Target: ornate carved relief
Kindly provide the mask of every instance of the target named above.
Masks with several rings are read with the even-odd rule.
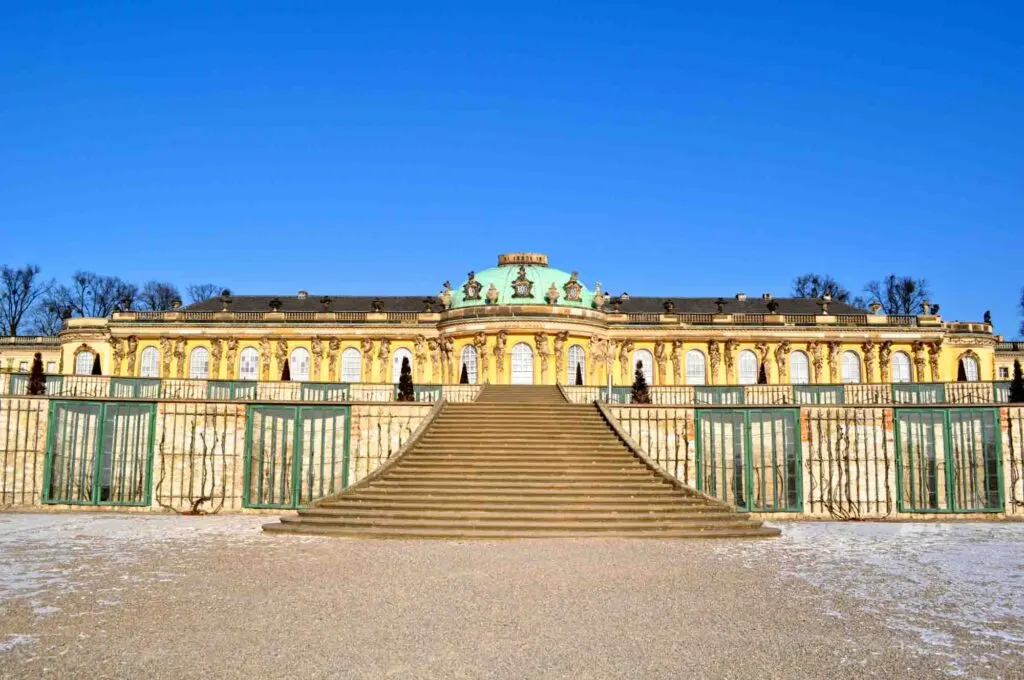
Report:
[[[778,382],[783,383],[787,383],[791,381],[788,373],[788,360],[791,349],[791,344],[787,341],[783,341],[775,348],[775,357],[778,373]]]
[[[576,302],[581,301],[582,286],[578,281],[578,272],[572,271],[569,280],[563,285],[564,297],[565,301],[570,302]]]
[[[174,350],[174,356],[176,368],[176,373],[179,377],[186,378],[185,356],[186,339],[180,335],[175,341]]]
[[[827,344],[829,352],[830,382],[834,383],[838,383],[842,382],[840,360],[840,352],[841,346],[839,342],[835,341],[831,341]]]
[[[478,383],[485,384],[489,382],[489,358],[487,350],[487,335],[483,331],[474,336],[473,344],[476,349],[478,358]]]
[[[935,382],[939,382],[943,379],[940,373],[940,364],[939,362],[941,353],[942,339],[928,343],[928,358],[931,371],[931,379]],[[977,355],[970,351],[965,354],[972,354],[977,360]],[[979,362],[979,372],[980,370],[980,360]]]
[[[680,340],[676,340],[672,342],[672,355],[671,353],[672,364],[673,384],[678,385],[682,384],[681,379],[683,368],[684,356],[682,348],[684,343]]]
[[[160,341],[161,367],[160,377],[165,378],[170,377],[170,368],[173,352],[171,339],[167,337],[163,337]]]
[[[382,383],[388,383],[388,362],[390,355],[390,340],[386,338],[379,339],[378,357],[379,361],[379,368],[378,381]]]
[[[569,331],[562,331],[554,335],[555,365],[555,383],[561,383],[564,375],[565,357],[565,345],[568,340]]]
[[[622,384],[625,385],[632,384],[632,376],[631,355],[634,348],[633,341],[622,341],[619,350],[620,372]]]
[[[361,348],[362,370],[361,382],[372,382],[372,370],[374,355],[373,351],[374,345],[372,339],[366,338],[361,341]]]
[[[269,337],[264,336],[260,339],[259,348],[260,380],[267,381],[270,379],[271,347]]]
[[[666,363],[667,359],[665,342],[657,341],[654,347],[654,362],[657,368],[657,373],[655,376],[654,384],[668,384],[666,373]]]
[[[863,353],[865,376],[865,382],[870,383],[876,382],[874,369],[875,357],[875,352],[877,347],[873,341],[869,340],[862,344],[861,348]]]
[[[508,333],[503,329],[497,334],[495,344],[493,351],[496,363],[496,368],[497,378],[499,383],[503,382],[504,378],[504,367],[505,351]]]
[[[414,359],[415,381],[421,384],[424,380],[424,368],[427,358],[427,342],[425,336],[421,335],[417,335],[414,342]]]
[[[721,360],[721,350],[717,341],[712,340],[708,342],[709,369],[708,384],[716,384],[718,377],[719,367]]]
[[[431,382],[443,383],[444,379],[441,373],[441,354],[439,341],[435,338],[431,338],[427,342],[431,360]]]
[[[559,298],[559,292],[553,282],[552,282],[545,296],[546,301],[550,304],[556,304]]]
[[[456,383],[461,376],[455,376],[456,366],[454,359],[454,344],[452,338],[446,334],[439,335],[439,346],[441,353],[442,372],[445,379],[441,382]]]
[[[597,382],[599,377],[598,370],[598,365],[604,365],[607,359],[606,356],[607,350],[606,341],[598,337],[591,337],[589,340],[589,352],[590,360],[588,366],[588,374],[589,378],[588,382],[592,384]]]
[[[339,355],[340,341],[338,337],[331,337],[328,342],[328,357],[327,361],[328,381],[333,381],[339,379],[337,369],[337,364]]]
[[[540,360],[540,365],[541,369],[540,376],[541,383],[545,383],[548,370],[549,359],[551,352],[548,346],[547,337],[545,333],[537,333],[534,337],[536,350]]]
[[[726,373],[726,384],[738,382],[735,375],[736,352],[738,345],[738,341],[731,339],[724,342]]]
[[[471,270],[468,274],[468,279],[466,283],[463,287],[464,295],[464,300],[480,300],[480,294],[483,286],[475,278],[475,272]]]
[[[761,342],[755,345],[759,359],[758,374],[758,381],[760,381],[760,376],[763,371],[766,383],[769,381],[768,376],[770,375],[769,366],[769,347],[767,343]]]
[[[526,275],[526,271],[524,266],[520,266],[518,270],[518,275],[516,279],[512,281],[511,285],[513,289],[513,298],[531,298],[533,282],[528,279]]]
[[[311,374],[310,379],[318,382],[321,378],[321,372],[323,348],[323,342],[319,336],[313,336],[311,339],[311,353],[312,357],[311,364]]]
[[[813,370],[812,382],[817,383],[821,383],[825,382],[824,375],[823,349],[821,343],[817,342],[812,342],[808,344],[808,351],[811,357],[811,366]]]
[[[279,379],[283,373],[285,363],[288,359],[288,350],[287,341],[283,339],[279,339],[276,344],[275,356],[276,360],[276,370],[277,374],[275,377]]]
[[[912,344],[913,361],[915,374],[914,379],[917,382],[927,382],[926,365],[926,360],[925,355],[926,347],[924,341],[917,341]]]
[[[126,375],[131,376],[135,375],[136,358],[138,341],[136,336],[132,335],[127,338],[127,346],[128,350],[127,359],[127,371]]]
[[[879,344],[879,361],[881,382],[889,382],[890,378],[889,374],[890,368],[890,362],[892,349],[892,343],[889,341],[885,341]]]
[[[230,338],[226,340],[226,355],[225,359],[227,366],[227,375],[230,379],[238,376],[239,370],[237,363],[238,346],[239,342],[237,338]]]
[[[220,377],[223,348],[223,340],[213,337],[210,341],[210,364],[209,375],[210,379],[217,379]]]
[[[113,337],[110,341],[112,349],[112,360],[113,364],[111,370],[111,375],[116,376],[120,376],[121,372],[121,364],[124,353],[124,343],[119,339]]]

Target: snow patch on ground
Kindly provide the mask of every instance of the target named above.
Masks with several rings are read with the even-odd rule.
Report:
[[[998,523],[889,523],[777,522],[784,534],[777,540],[722,544],[715,551],[724,556],[741,559],[753,570],[777,563],[780,574],[809,582],[827,595],[851,599],[864,611],[875,614],[886,627],[916,633],[924,653],[950,656],[950,672],[955,675],[960,655],[971,653],[980,662],[1002,654],[1024,654],[1024,524]]]

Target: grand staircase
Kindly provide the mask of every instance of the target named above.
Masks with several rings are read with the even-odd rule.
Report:
[[[593,405],[568,404],[557,387],[527,386],[486,386],[474,404],[448,404],[408,452],[367,484],[357,486],[263,528],[268,532],[387,538],[639,537],[672,538],[775,536],[778,532],[724,504],[674,487],[633,454]]]

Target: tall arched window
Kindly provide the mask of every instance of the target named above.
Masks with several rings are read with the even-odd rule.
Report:
[[[756,354],[750,350],[742,350],[739,355],[739,384],[744,385],[752,385],[757,383],[758,373],[758,362]]]
[[[289,363],[290,379],[296,381],[308,381],[310,376],[310,356],[309,351],[302,347],[298,347],[291,352]]]
[[[361,376],[361,355],[359,350],[353,347],[349,347],[343,351],[341,359],[341,383],[356,383],[360,382]]]
[[[469,384],[477,384],[478,380],[478,372],[477,363],[478,357],[476,349],[473,345],[466,345],[463,349],[461,355],[461,365],[458,378],[461,383],[462,368],[464,368],[466,372]]]
[[[851,350],[848,350],[842,353],[841,362],[842,383],[855,384],[861,382],[861,364],[860,359],[857,353]]]
[[[78,352],[75,361],[75,375],[89,375],[91,374],[94,361],[94,356],[92,352],[85,350]]]
[[[142,377],[154,378],[159,376],[159,350],[155,347],[151,346],[144,349],[141,354],[140,361],[140,369],[139,376]]]
[[[644,349],[640,349],[633,352],[633,365],[632,363],[633,372],[630,378],[632,380],[638,366],[641,366],[643,374],[648,385],[654,385],[653,366],[653,354],[648,350]]]
[[[207,379],[209,371],[209,354],[207,349],[203,347],[197,347],[190,352],[189,371],[189,377],[192,379]]]
[[[706,362],[704,353],[699,350],[691,349],[685,354],[686,380],[686,384],[695,385],[702,385],[706,384]]]
[[[960,360],[960,364],[958,374],[958,381],[964,381],[973,382],[979,380],[979,367],[978,360],[972,356],[963,356]]]
[[[242,350],[239,360],[239,378],[242,380],[257,380],[259,369],[259,353],[257,349],[252,347],[248,347]]]
[[[393,354],[392,369],[392,382],[396,384],[400,381],[403,360],[408,360],[410,371],[412,371],[413,356],[409,349],[403,348],[397,348]]]
[[[572,345],[568,351],[568,360],[566,380],[567,385],[577,385],[577,373],[582,381],[578,384],[585,384],[586,379],[585,356],[585,352],[582,346],[578,345]]]
[[[512,348],[511,357],[511,384],[533,384],[533,350],[527,343],[518,343]]]
[[[901,350],[893,354],[891,360],[891,381],[894,383],[908,383],[912,381],[911,362],[909,355]]]
[[[809,360],[807,354],[800,350],[791,352],[790,359],[790,380],[791,384],[807,384],[810,382],[809,371]]]

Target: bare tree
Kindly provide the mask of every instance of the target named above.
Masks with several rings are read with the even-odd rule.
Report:
[[[1024,290],[1022,290],[1020,302],[1020,310],[1023,317],[1024,315]],[[1022,321],[1021,326],[1019,331],[1022,338],[1024,338],[1024,321]]]
[[[28,264],[18,270],[4,265],[0,268],[0,331],[8,335],[17,335],[20,327],[26,317],[48,291],[51,283],[42,281],[39,277],[40,269],[37,265]]]
[[[100,275],[90,272],[78,271],[72,276],[70,285],[60,285],[54,288],[46,298],[45,303],[52,313],[59,313],[63,318],[76,317],[106,317],[118,309],[131,309],[138,295],[138,290],[136,286],[117,277]]]
[[[922,303],[929,298],[930,292],[927,281],[923,279],[917,279],[891,274],[881,281],[871,281],[865,286],[864,290],[871,302],[876,301],[881,304],[884,312],[891,315],[900,315],[919,314],[922,309]]]
[[[166,282],[150,281],[145,284],[138,296],[139,304],[144,308],[150,310],[158,311],[171,310],[176,301],[180,303],[181,299],[180,293],[174,285]]]
[[[187,286],[187,293],[191,304],[193,304],[214,298],[220,294],[221,288],[214,284],[207,283],[203,284],[195,284]]]
[[[56,301],[49,299],[44,299],[38,306],[33,319],[32,332],[38,335],[53,336],[60,332],[63,326],[63,321],[71,316],[70,308],[62,308]]]
[[[829,275],[820,275],[812,273],[808,273],[795,278],[793,284],[793,296],[800,298],[819,298],[828,293],[834,301],[843,302],[848,302],[851,296],[850,291]]]

